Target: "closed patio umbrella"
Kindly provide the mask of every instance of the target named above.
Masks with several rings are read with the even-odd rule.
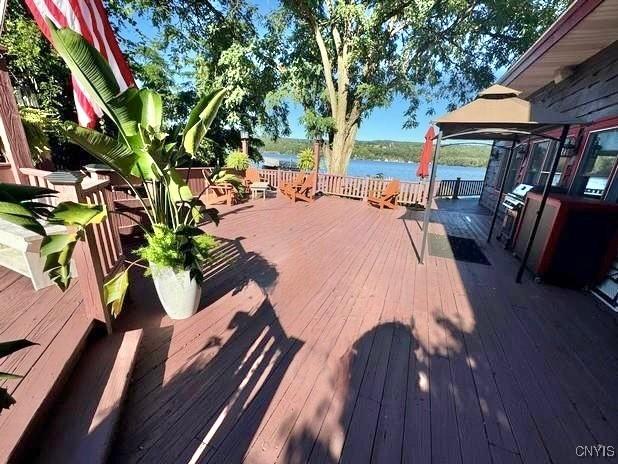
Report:
[[[420,157],[419,162],[416,173],[417,177],[424,178],[429,176],[429,163],[431,162],[433,145],[433,141],[435,137],[435,132],[432,125],[430,126],[425,135],[425,140]]]

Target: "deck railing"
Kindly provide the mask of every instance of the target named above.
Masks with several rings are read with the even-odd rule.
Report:
[[[104,205],[109,214],[103,222],[86,228],[85,235],[85,241],[78,243],[73,256],[77,270],[79,284],[86,303],[86,309],[92,318],[103,322],[111,331],[111,317],[103,299],[102,286],[110,278],[124,265],[124,256],[121,245],[119,233],[118,220],[114,213],[115,207],[110,187],[110,179],[105,177],[88,178],[66,172],[52,172],[28,168],[20,168],[21,173],[26,176],[30,185],[49,188],[58,192],[57,198],[52,199],[49,204],[54,204],[60,201],[71,201],[95,205]]]
[[[320,173],[318,177],[317,191],[324,194],[359,199],[364,199],[368,196],[382,193],[390,179],[380,179]],[[473,180],[463,180],[459,178],[454,180],[442,180],[436,182],[436,197],[480,196],[483,186],[483,181]],[[400,181],[401,186],[398,203],[402,205],[425,205],[428,192],[428,181]],[[267,169],[259,169],[261,179],[276,188],[284,182],[290,182],[300,173],[296,171]]]
[[[454,180],[441,180],[436,190],[436,197],[448,197],[457,198],[461,196],[477,196],[481,195],[484,182],[481,180],[461,180],[461,177]]]

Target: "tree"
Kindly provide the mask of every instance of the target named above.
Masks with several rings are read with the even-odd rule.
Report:
[[[567,4],[568,0],[491,0],[487,1],[463,0],[392,0],[388,1],[362,0],[352,2],[348,0],[283,0],[283,9],[274,14],[279,25],[289,24],[284,39],[287,46],[282,54],[291,93],[305,108],[304,121],[310,135],[325,130],[329,136],[326,153],[329,172],[344,174],[354,146],[359,125],[374,108],[388,105],[396,94],[408,100],[406,127],[417,126],[416,114],[421,99],[446,98],[452,106],[466,101],[478,90],[489,85],[494,80],[494,70],[504,67],[529,46]]]
[[[177,98],[179,120],[183,120],[181,109],[189,110],[197,99],[198,94],[207,93],[214,88],[225,88],[228,96],[212,126],[205,150],[215,162],[222,163],[226,153],[240,146],[240,132],[245,130],[252,134],[262,133],[275,139],[290,132],[287,120],[288,109],[282,90],[281,74],[278,65],[278,38],[255,25],[263,19],[255,7],[245,0],[222,0],[215,2],[203,0],[177,0],[170,2],[161,2],[154,0],[112,0],[109,4],[110,13],[116,24],[130,23],[138,16],[147,18],[161,34],[156,42],[144,36],[123,41],[123,47],[131,51],[138,77],[150,80],[150,87],[155,88],[161,93],[166,93],[156,82],[164,84]],[[251,152],[252,158],[259,158],[259,152],[253,146]],[[251,145],[260,145],[259,139],[254,138]]]

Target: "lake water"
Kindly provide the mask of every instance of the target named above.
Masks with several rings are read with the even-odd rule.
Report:
[[[348,168],[347,174],[351,176],[357,176],[361,177],[370,176],[374,176],[381,174],[386,178],[395,178],[406,181],[414,181],[419,180],[416,174],[418,163],[410,162],[400,162],[361,160],[354,159],[350,161]],[[486,172],[486,168],[442,165],[438,165],[437,179],[455,179],[458,177],[465,180],[483,180]],[[273,158],[281,161],[296,162],[296,156],[284,155],[278,153],[268,152],[263,152],[264,158]]]

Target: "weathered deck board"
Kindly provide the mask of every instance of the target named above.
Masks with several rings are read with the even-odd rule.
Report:
[[[485,245],[489,219],[479,207],[467,201],[439,201],[429,228],[438,235],[448,233],[476,239],[491,262],[491,267],[429,256],[425,265],[417,264],[422,213],[408,211],[380,212],[360,202],[328,197],[309,205],[293,204],[278,198],[224,209],[220,227],[207,229],[223,239],[219,259],[208,271],[202,312],[186,322],[173,323],[164,317],[148,282],[141,283],[134,315],[126,318],[132,325],[147,310],[150,314],[113,457],[114,462],[245,462],[249,463],[298,462],[495,462],[578,462],[574,444],[603,443],[618,435],[615,371],[618,332],[616,318],[580,292],[538,285],[527,277],[520,286],[513,281],[518,263],[497,244]],[[255,307],[261,291],[267,298]]]
[[[78,286],[74,284],[64,293],[53,286],[35,293],[28,278],[9,272],[0,275],[0,319],[2,323],[2,340],[25,338],[38,344],[10,355],[1,361],[1,369],[25,376],[21,379],[4,381],[2,386],[12,394],[17,403],[0,415],[0,460],[4,462],[15,452],[29,451],[31,434],[38,421],[54,399],[76,360],[92,327],[92,321],[88,320],[82,310],[82,299]]]

